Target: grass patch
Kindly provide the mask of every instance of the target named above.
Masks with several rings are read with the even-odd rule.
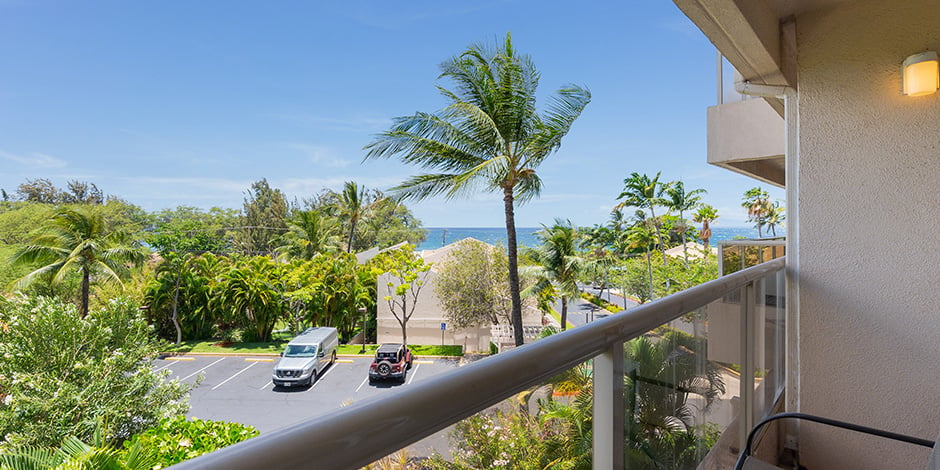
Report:
[[[560,313],[556,311],[552,308],[549,313],[551,317],[555,319],[558,324],[561,325],[561,320]],[[576,326],[569,321],[567,323],[567,329],[570,329],[575,327]]]
[[[171,344],[164,348],[164,352],[175,353],[230,353],[253,354],[280,354],[284,349],[284,345],[288,342],[287,338],[268,342],[251,342],[221,343],[215,340],[197,341],[186,341],[178,345]],[[448,356],[459,357],[463,356],[462,345],[409,345],[415,356]],[[360,354],[362,344],[346,344],[338,346],[337,354]],[[379,345],[374,344],[367,344],[364,356],[372,356]]]
[[[582,292],[581,297],[585,300],[593,304],[609,311],[613,313],[617,313],[623,310],[621,306],[614,304],[608,302],[590,293]]]
[[[269,353],[277,354],[283,351],[285,345],[288,340],[278,340],[270,342],[249,342],[221,343],[215,340],[208,340],[206,341],[185,341],[178,345],[171,344],[164,348],[165,352],[182,353],[242,353],[246,354]]]

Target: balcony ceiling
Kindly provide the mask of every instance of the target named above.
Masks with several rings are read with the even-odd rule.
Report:
[[[825,9],[847,3],[853,0],[766,0],[773,11],[776,12],[778,18],[782,19],[792,16],[797,16],[809,12]],[[746,1],[760,1],[758,0],[743,0]]]

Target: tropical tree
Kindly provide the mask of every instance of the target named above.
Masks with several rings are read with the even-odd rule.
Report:
[[[402,343],[407,344],[407,324],[415,310],[420,292],[425,284],[426,276],[432,265],[425,263],[423,258],[415,253],[413,244],[405,247],[383,252],[379,254],[370,260],[374,275],[383,277],[384,290],[386,294],[383,298],[387,303],[389,309],[400,325],[402,332]]]
[[[284,314],[287,302],[281,284],[285,278],[283,265],[276,263],[269,258],[258,256],[239,261],[222,276],[220,288],[221,300],[232,308],[236,316],[236,321],[245,328],[246,339],[250,341],[269,341],[275,324]]]
[[[89,292],[91,283],[99,276],[114,281],[123,286],[121,279],[129,273],[128,266],[142,262],[145,256],[126,231],[111,229],[99,206],[86,205],[73,208],[60,208],[40,228],[24,247],[13,256],[13,265],[43,264],[16,282],[19,289],[43,277],[51,283],[60,282],[69,272],[78,271],[81,276],[81,293],[80,314],[83,318],[88,312]]]
[[[512,313],[516,345],[523,345],[522,315],[515,220],[515,206],[539,195],[543,184],[536,171],[542,162],[560,147],[562,139],[590,100],[590,93],[584,88],[569,84],[551,98],[548,110],[540,115],[536,108],[536,90],[540,76],[530,58],[517,52],[508,33],[505,42],[499,48],[473,44],[463,53],[441,64],[441,76],[453,81],[455,89],[438,88],[450,104],[441,111],[397,118],[393,127],[366,146],[366,159],[386,158],[397,155],[405,163],[420,165],[435,172],[414,176],[392,189],[399,199],[423,199],[438,195],[449,198],[469,194],[479,187],[502,193],[506,226]]]
[[[645,218],[645,214],[641,211],[637,211],[636,216],[638,220],[634,225],[629,228],[626,234],[628,245],[631,249],[642,249],[645,253],[649,282],[649,300],[655,299],[652,265],[651,258],[651,247],[655,244],[654,231],[655,224],[649,219]]]
[[[540,247],[530,253],[530,258],[537,264],[526,271],[534,275],[536,282],[525,291],[526,295],[536,295],[540,292],[546,290],[554,292],[561,303],[561,328],[563,332],[566,328],[568,302],[580,295],[577,281],[588,262],[577,252],[577,230],[571,225],[570,221],[557,219],[552,227],[545,226],[535,235],[541,242]]]
[[[242,230],[239,234],[242,247],[248,254],[262,255],[271,254],[276,247],[274,242],[278,235],[286,231],[289,208],[286,198],[281,190],[271,187],[265,178],[252,184],[244,200],[243,209]]]
[[[683,181],[675,181],[665,188],[667,208],[679,212],[679,221],[684,228],[686,223],[684,216],[685,211],[690,211],[700,204],[701,200],[701,195],[708,192],[703,189],[695,189],[690,191],[686,191]],[[686,267],[689,265],[685,234],[686,230],[680,231]]]
[[[511,312],[511,305],[509,301],[508,264],[504,250],[473,239],[465,239],[458,242],[456,247],[434,268],[438,275],[434,283],[435,292],[447,319],[455,328],[507,323]]]
[[[344,188],[340,195],[339,215],[347,221],[349,228],[347,240],[347,253],[352,252],[356,226],[363,217],[368,207],[365,201],[367,196],[365,188],[359,186],[353,181],[344,182]]]
[[[713,207],[707,204],[701,204],[693,217],[694,221],[702,224],[702,228],[700,232],[700,237],[703,241],[705,247],[705,251],[708,252],[709,245],[709,241],[711,238],[712,232],[709,224],[719,217],[717,210]]]
[[[748,212],[748,221],[755,222],[758,233],[758,237],[762,239],[762,229],[766,222],[766,218],[772,207],[769,194],[766,190],[756,187],[749,190],[745,193],[742,205]]]
[[[308,260],[321,253],[332,253],[338,250],[340,243],[338,232],[338,227],[334,219],[325,216],[317,211],[297,211],[292,221],[288,223],[289,230],[282,238],[283,245],[277,248],[278,251],[292,258]]]
[[[665,261],[665,252],[666,248],[661,231],[661,224],[655,213],[655,207],[665,205],[667,201],[663,198],[664,186],[659,180],[661,172],[659,172],[652,178],[645,174],[633,172],[630,177],[624,180],[624,189],[616,199],[623,200],[614,208],[631,207],[649,210],[650,216],[649,220],[655,230],[659,245]]]

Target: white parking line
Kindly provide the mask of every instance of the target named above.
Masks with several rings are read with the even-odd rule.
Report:
[[[252,362],[246,367],[240,371],[236,373],[224,381],[220,383],[211,389],[209,390],[214,390],[218,388],[250,368],[257,364],[257,362]]]
[[[265,385],[260,388],[259,390],[263,390],[267,388],[268,387],[274,383],[272,381],[268,381]]]
[[[166,365],[157,369],[154,370],[154,372],[158,372],[165,369],[169,367],[174,364],[171,362]]]
[[[311,390],[319,384],[320,384],[323,378],[333,370],[336,368],[335,364],[331,366],[327,369],[327,370],[322,376],[318,377],[316,381],[310,388]]]
[[[363,381],[360,385],[356,390],[354,393],[356,393],[365,385],[368,380],[368,378],[367,378],[363,380]]]
[[[185,380],[205,370],[221,361],[225,359],[224,357],[223,357],[201,369],[179,380],[181,381]]]
[[[411,373],[407,383],[410,384],[413,382],[415,376],[417,371],[420,367],[421,364],[417,364],[414,368],[414,369]]]

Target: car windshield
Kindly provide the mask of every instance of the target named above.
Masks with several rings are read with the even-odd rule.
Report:
[[[317,352],[317,347],[313,345],[288,345],[283,355],[285,357],[314,357]]]

